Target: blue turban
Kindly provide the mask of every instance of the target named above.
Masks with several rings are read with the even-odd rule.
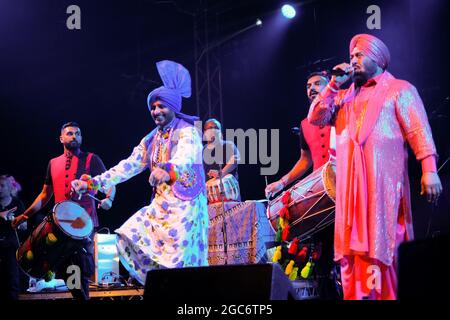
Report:
[[[153,103],[158,100],[165,106],[172,110],[178,118],[182,119],[192,124],[200,118],[195,116],[191,116],[181,113],[182,101],[182,97],[187,98],[191,96],[191,78],[188,70],[180,64],[169,60],[164,60],[156,63],[157,69],[163,83],[163,86],[155,89],[149,93],[147,100],[148,107],[150,110]]]

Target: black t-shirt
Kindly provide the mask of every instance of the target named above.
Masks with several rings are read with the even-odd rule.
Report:
[[[0,246],[4,247],[9,246],[18,246],[18,242],[16,237],[15,232],[11,225],[11,220],[6,221],[2,218],[0,218]],[[11,203],[4,208],[0,203],[0,211],[5,211],[17,207],[16,211],[12,213],[12,217],[16,217],[21,214],[25,211],[24,205],[20,199],[13,197]]]
[[[300,124],[299,131],[300,147],[302,150],[309,151],[310,149],[308,144],[305,139],[303,132],[302,126]]]
[[[217,150],[216,151],[217,147],[210,149],[207,148],[207,145],[204,146],[203,153],[203,158],[204,168],[206,177],[206,181],[210,179],[206,174],[211,170],[216,170],[223,169],[230,160],[233,155],[238,162],[240,158],[238,149],[233,142],[229,141],[223,141],[222,147],[221,154],[216,154]],[[229,172],[238,180],[238,169],[236,165],[236,167],[233,171]]]

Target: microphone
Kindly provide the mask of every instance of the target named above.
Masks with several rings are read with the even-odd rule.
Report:
[[[341,76],[348,75],[352,72],[347,72],[339,68],[335,69],[334,68],[331,72],[331,75],[334,76]]]
[[[300,128],[298,127],[293,127],[292,129],[291,127],[291,132],[296,135],[299,135],[300,133]]]

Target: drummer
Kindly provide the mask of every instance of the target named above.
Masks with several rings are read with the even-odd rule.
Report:
[[[316,170],[329,161],[333,160],[335,156],[335,136],[334,127],[328,126],[312,126],[305,117],[300,124],[300,158],[291,170],[279,180],[268,185],[265,190],[267,198],[271,198],[290,184],[303,177],[311,167]],[[309,243],[322,248],[321,258],[316,265],[316,273],[319,281],[318,294],[321,299],[335,299],[339,298],[339,289],[335,286],[336,278],[335,266],[333,262],[333,254],[334,232],[331,226],[315,234]],[[308,74],[306,85],[306,92],[310,103],[314,100],[319,93],[325,88],[330,79],[328,71],[320,71]]]
[[[332,127],[328,125],[326,126],[316,126],[309,124],[307,117],[301,121],[299,134],[300,138],[300,158],[291,170],[279,180],[268,185],[265,189],[266,196],[269,198],[281,191],[287,186],[301,178],[313,166],[313,171],[319,168],[328,161],[330,156],[335,151],[330,149],[330,135]],[[310,104],[315,98],[326,86],[330,79],[328,71],[312,72],[307,78],[306,89],[307,96]]]
[[[233,175],[237,182],[238,180],[238,163],[240,159],[239,151],[235,144],[231,141],[223,140],[222,129],[221,123],[217,120],[212,118],[205,121],[204,126],[203,125],[204,133],[203,139],[206,143],[203,150],[203,163],[207,181],[211,179],[219,179],[220,175],[224,177],[229,174]]]
[[[12,223],[14,227],[29,219],[45,206],[54,194],[56,203],[67,200],[71,200],[81,205],[89,214],[93,221],[95,230],[99,224],[94,200],[86,195],[80,198],[76,195],[71,195],[71,181],[85,174],[93,176],[100,174],[106,170],[102,161],[96,154],[81,151],[80,148],[82,141],[82,137],[80,127],[76,122],[68,122],[63,125],[61,129],[59,138],[64,150],[63,154],[58,157],[51,159],[47,168],[47,172],[43,187],[41,192],[30,206],[22,215],[17,216]],[[60,268],[60,275],[66,281],[71,274],[66,272],[66,267],[70,265],[76,265],[80,267],[81,275],[81,289],[71,289],[72,296],[76,299],[85,300],[89,299],[89,280],[94,271],[93,244],[92,240],[88,238],[84,244],[84,248],[74,253]],[[113,187],[108,190],[105,198],[100,202],[99,207],[106,210],[111,209],[115,194],[115,188]]]

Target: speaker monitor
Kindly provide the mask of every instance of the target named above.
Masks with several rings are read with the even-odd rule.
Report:
[[[253,265],[237,265],[181,268],[175,269],[162,269],[149,271],[147,275],[144,294],[144,299],[170,299],[170,301],[227,301],[245,300],[249,301],[274,300],[286,300],[295,299],[296,295],[292,286],[291,282],[286,276],[278,264],[257,264]]]
[[[103,234],[97,233],[94,238],[94,251],[95,271],[93,276],[93,280],[95,284],[100,285],[112,284],[118,281],[117,279],[119,276],[119,253],[116,245],[117,239],[116,241],[117,235],[115,234]]]

